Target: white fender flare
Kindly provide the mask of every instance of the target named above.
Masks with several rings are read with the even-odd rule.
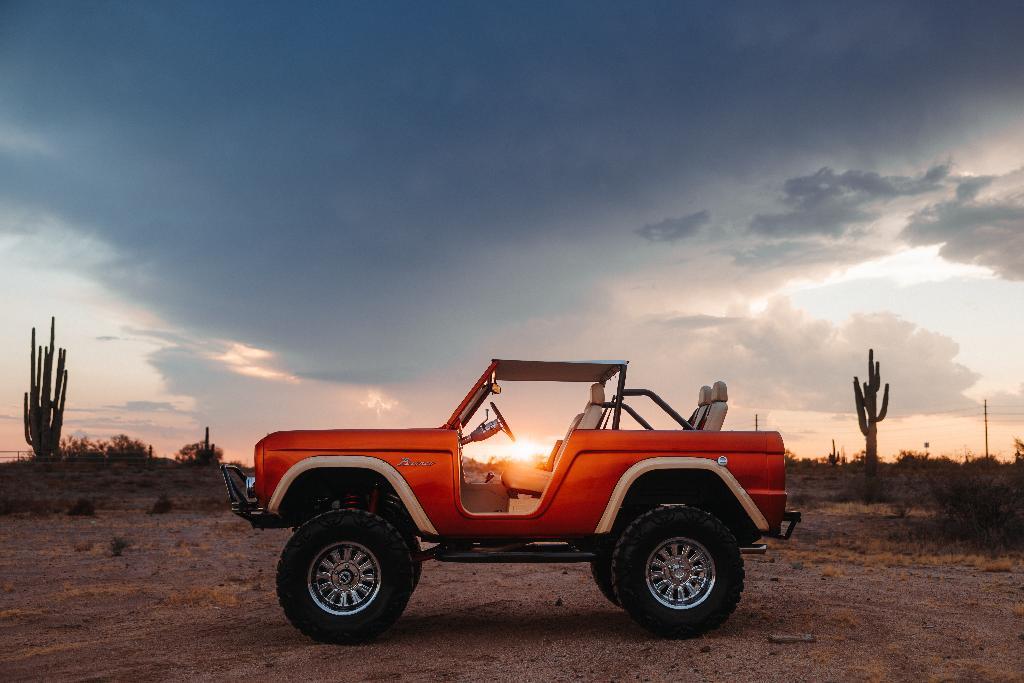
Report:
[[[657,457],[640,461],[632,466],[623,473],[612,492],[604,512],[595,529],[596,534],[609,533],[630,487],[642,475],[655,470],[707,470],[718,476],[733,494],[756,527],[763,532],[769,532],[768,522],[751,498],[728,469],[713,460],[699,457]]]
[[[321,455],[303,459],[288,469],[279,482],[267,506],[267,511],[276,514],[289,488],[300,475],[310,470],[322,468],[341,468],[370,470],[383,476],[394,489],[421,533],[434,536],[438,535],[435,528],[426,514],[408,483],[392,464],[378,458],[350,455]]]

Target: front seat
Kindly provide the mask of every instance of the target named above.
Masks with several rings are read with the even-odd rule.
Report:
[[[699,389],[698,407],[691,416],[689,421],[695,430],[703,429],[703,425],[707,418],[711,402],[712,391],[712,387],[705,385]]]
[[[603,405],[605,401],[604,387],[596,382],[590,387],[591,396],[583,412],[574,418],[552,461],[550,470],[524,464],[511,464],[502,472],[501,479],[502,483],[510,493],[522,493],[534,496],[540,496],[550,481],[573,432],[577,429],[596,429],[600,427],[605,411]]]

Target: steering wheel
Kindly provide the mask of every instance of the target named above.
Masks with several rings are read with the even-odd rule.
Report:
[[[494,412],[496,418],[501,428],[514,443],[516,439],[507,422],[494,403],[490,401],[490,407]]]

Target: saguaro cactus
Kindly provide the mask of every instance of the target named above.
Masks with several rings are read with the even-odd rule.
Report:
[[[216,452],[216,446],[210,443],[210,431],[208,425],[205,429],[205,433],[204,440],[196,455],[196,460],[201,464],[206,465],[217,461]]]
[[[57,352],[57,368],[54,382],[53,365],[55,346],[55,319],[51,317],[51,332],[49,347],[36,346],[36,329],[32,329],[30,377],[30,391],[24,394],[24,418],[25,438],[37,458],[53,457],[57,452],[59,447],[67,389],[66,350],[61,347]]]
[[[876,477],[878,460],[877,451],[877,424],[885,419],[889,397],[889,383],[885,384],[880,410],[877,404],[877,394],[880,387],[880,363],[873,361],[873,349],[869,349],[868,381],[863,383],[863,389],[858,377],[854,377],[853,381],[858,418],[860,429],[866,438],[865,459],[865,476],[870,479]]]

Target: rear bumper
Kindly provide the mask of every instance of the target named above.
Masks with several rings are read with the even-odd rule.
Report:
[[[245,519],[255,528],[280,528],[289,526],[278,516],[267,512],[259,505],[257,500],[249,495],[245,474],[237,465],[221,465],[221,471],[228,494],[231,512]]]
[[[780,525],[780,529],[778,532],[770,534],[772,537],[786,540],[790,539],[795,528],[802,518],[801,511],[788,510],[783,513],[782,517],[783,523],[788,522],[788,526],[783,530]]]

